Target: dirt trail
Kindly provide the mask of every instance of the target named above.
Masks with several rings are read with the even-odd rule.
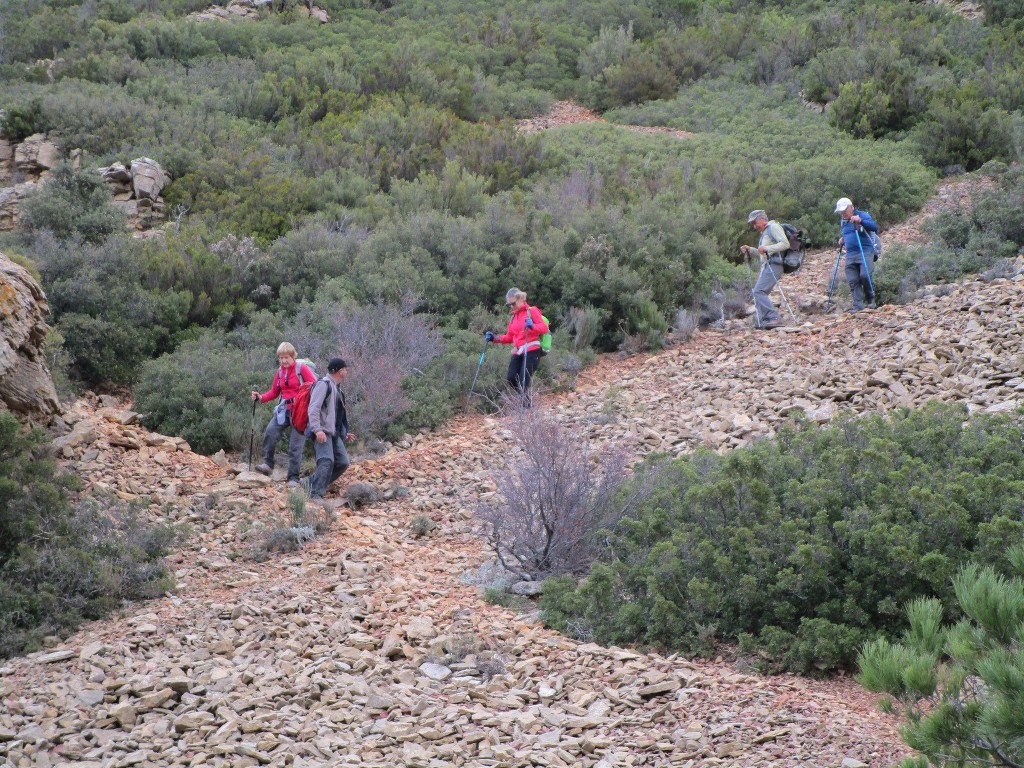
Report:
[[[120,617],[92,624],[41,654],[8,661],[0,670],[0,761],[13,766],[325,765],[492,766],[886,766],[902,753],[894,719],[877,711],[873,698],[846,677],[825,681],[751,675],[724,661],[708,662],[579,642],[546,630],[533,618],[484,603],[472,579],[490,559],[470,513],[478,499],[494,492],[490,474],[507,459],[509,442],[502,418],[468,417],[354,468],[350,476],[388,490],[389,498],[338,520],[332,530],[297,553],[255,563],[243,555],[286,510],[283,487],[246,488],[227,468],[138,428],[130,414],[80,403],[75,413],[90,435],[64,452],[88,485],[102,485],[125,498],[154,495],[150,516],[189,524],[194,535],[173,559],[179,587],[164,599],[128,606]],[[845,412],[876,411],[933,398],[964,401],[977,410],[1010,410],[1024,398],[1024,263],[1010,279],[963,285],[949,295],[853,315],[802,316],[788,329],[760,332],[741,324],[705,333],[660,354],[625,359],[609,356],[584,374],[576,391],[563,396],[541,395],[541,405],[593,443],[615,442],[641,455],[652,450],[683,453],[701,445],[724,451],[770,433],[799,412],[823,424]],[[801,274],[783,283],[795,305],[823,296],[832,267],[832,252],[812,254]],[[425,514],[438,528],[416,540],[408,523]]]

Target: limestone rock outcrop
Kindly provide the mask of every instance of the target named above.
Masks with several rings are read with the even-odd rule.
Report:
[[[61,408],[50,374],[46,366],[42,348],[48,328],[46,321],[49,311],[45,296],[37,281],[22,267],[0,252],[0,406],[20,415],[45,419],[59,412]]]
[[[225,21],[234,19],[257,20],[261,17],[261,9],[271,12],[279,11],[282,4],[279,0],[231,0],[224,6],[212,6],[204,11],[193,13],[189,18],[198,21]],[[308,2],[293,4],[289,4],[288,10],[292,10],[301,15],[323,23],[329,23],[329,16],[326,10]]]
[[[21,223],[21,204],[25,197],[35,188],[37,183],[47,177],[52,168],[58,164],[61,158],[60,148],[44,134],[39,133],[31,136],[19,143],[0,135],[0,231],[11,231]]]
[[[140,232],[149,230],[160,225],[164,219],[164,201],[160,193],[171,181],[170,177],[157,161],[145,157],[141,157],[131,161],[128,166],[118,161],[110,166],[98,169],[104,179],[112,188],[114,205],[123,211],[128,217],[131,225],[135,230]]]

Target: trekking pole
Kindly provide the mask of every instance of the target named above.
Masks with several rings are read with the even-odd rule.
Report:
[[[756,324],[756,328],[760,329],[762,324],[757,304],[756,296],[753,291],[755,287],[753,277],[753,271],[750,264],[749,257],[747,255],[745,259],[748,270],[748,276],[750,284],[751,296],[754,303]]]
[[[257,404],[257,400],[253,398],[252,407],[250,439],[250,450],[249,455],[248,470],[252,472],[252,464],[254,447],[255,417]]]
[[[777,288],[784,304],[793,321],[796,322],[796,317],[781,285],[781,278],[776,278],[775,288]],[[766,268],[768,268],[767,261],[766,263]],[[772,271],[772,272],[774,276],[774,271]]]
[[[466,413],[468,414],[471,402],[471,399],[474,393],[476,383],[481,369],[484,362],[489,341],[485,337],[484,344],[472,382],[470,389],[467,395]]]
[[[843,252],[843,246],[840,245],[837,255],[834,269],[828,292],[828,295],[825,304],[826,313],[832,307],[834,306],[832,299],[833,292],[838,272],[839,265]]]
[[[871,294],[870,303],[877,305],[877,301],[869,266],[864,255],[860,234],[859,232],[856,232],[858,245],[868,284]],[[861,225],[861,230],[863,230],[863,225]]]

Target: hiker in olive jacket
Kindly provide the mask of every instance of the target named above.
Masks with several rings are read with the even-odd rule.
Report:
[[[754,210],[748,216],[747,222],[760,233],[757,249],[745,245],[740,248],[745,260],[749,260],[753,256],[757,256],[762,266],[757,282],[753,288],[753,295],[758,328],[765,329],[777,328],[783,323],[769,295],[783,274],[783,254],[790,248],[789,240],[781,224],[769,219],[765,210]]]
[[[346,471],[350,463],[344,443],[355,440],[355,436],[348,428],[345,398],[338,386],[344,379],[347,365],[342,358],[333,358],[328,362],[327,374],[316,383],[311,390],[308,409],[309,421],[306,434],[314,437],[314,452],[316,460],[316,467],[310,481],[310,499],[322,499],[329,485]]]

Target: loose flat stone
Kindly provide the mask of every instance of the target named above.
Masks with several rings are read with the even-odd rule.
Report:
[[[420,671],[427,677],[433,680],[440,681],[448,679],[452,674],[452,670],[446,666],[430,662],[426,662],[419,666]]]
[[[60,650],[39,656],[38,661],[45,664],[65,661],[76,657],[77,655],[73,650]]]

